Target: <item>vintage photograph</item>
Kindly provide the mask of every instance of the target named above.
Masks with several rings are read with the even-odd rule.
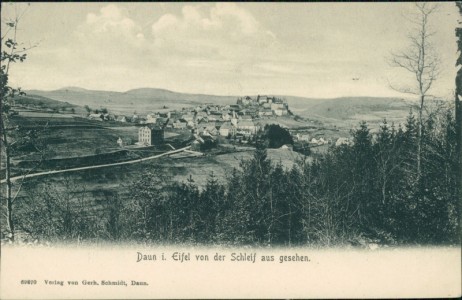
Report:
[[[65,245],[76,247],[122,246],[165,247],[243,247],[247,249],[358,249],[371,252],[403,247],[460,249],[462,106],[461,54],[462,46],[462,2],[351,3],[186,3],[108,3],[104,2],[28,3],[2,2],[1,15],[1,248],[28,247],[30,252]],[[133,253],[133,260],[149,260],[154,255],[140,252]],[[296,254],[283,259],[309,261],[308,257]],[[243,254],[242,260],[258,260],[258,254]]]

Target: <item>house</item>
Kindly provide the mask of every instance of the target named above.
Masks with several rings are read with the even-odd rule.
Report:
[[[300,141],[307,141],[308,143],[309,139],[309,135],[303,134],[296,134],[296,138]]]
[[[195,123],[192,121],[187,121],[187,127],[191,128],[195,128]]]
[[[275,109],[277,110],[273,110],[274,114],[277,116],[282,116],[284,114],[282,109]]]
[[[247,131],[251,133],[251,134],[255,134],[257,130],[257,128],[253,122],[254,121],[248,120],[239,120],[237,124],[237,129],[241,131]]]
[[[139,144],[151,146],[149,145],[155,145],[162,144],[164,141],[164,128],[160,126],[153,124],[149,124],[149,125],[141,127],[138,132],[138,136]]]
[[[214,136],[218,134],[218,132],[215,126],[215,124],[209,124],[206,126],[202,126],[202,133],[206,135]]]
[[[257,101],[260,105],[264,103],[267,103],[268,101],[268,97],[266,96],[262,96],[258,95],[257,100]]]
[[[235,127],[229,122],[227,122],[220,126],[219,133],[221,136],[225,136],[234,135],[235,131]]]
[[[119,116],[117,119],[117,121],[124,123],[128,122],[127,121],[127,118],[124,116]]]
[[[345,138],[342,137],[338,138],[335,144],[335,146],[348,145],[352,144],[351,143],[349,139],[350,138]]]
[[[173,128],[178,129],[185,129],[187,126],[187,122],[183,120],[176,120],[173,124]]]
[[[104,116],[105,115],[101,114],[97,113],[99,114],[90,114],[88,118],[92,120],[103,121]]]
[[[284,104],[282,103],[272,103],[270,106],[271,110],[275,111],[276,110],[280,109],[284,109]]]
[[[150,114],[149,113],[146,117],[146,123],[149,124],[155,124],[157,119],[156,117]]]
[[[192,114],[185,114],[180,117],[186,121],[186,122],[193,121],[194,117]]]
[[[196,138],[191,144],[191,150],[196,151],[203,151],[208,150],[212,148],[216,147],[217,143],[215,139],[213,137],[209,136],[199,136],[195,135],[195,139]]]
[[[200,117],[196,118],[196,123],[199,124],[207,123],[209,122],[209,118],[207,117]]]
[[[258,114],[260,116],[272,116],[273,114],[272,110],[270,109],[263,109],[259,111]]]

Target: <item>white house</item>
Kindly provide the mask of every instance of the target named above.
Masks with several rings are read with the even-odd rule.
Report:
[[[307,141],[308,143],[309,139],[309,135],[297,134],[296,133],[296,138],[300,141]]]
[[[219,132],[221,136],[228,136],[230,134],[234,134],[234,128],[230,122],[226,122],[220,127]]]
[[[146,123],[149,124],[155,124],[157,119],[156,117],[150,114],[148,114],[146,118]]]
[[[253,122],[254,121],[248,120],[239,120],[239,122],[237,124],[237,129],[240,130],[248,131],[253,134],[256,133],[257,129],[257,128]]]
[[[151,146],[150,145],[160,144],[163,143],[164,139],[164,129],[161,127],[156,125],[150,124],[149,125],[139,128],[138,135],[139,144]]]
[[[347,138],[339,137],[341,138],[338,138],[335,144],[337,146],[344,145],[348,145],[350,144],[350,140]]]
[[[90,114],[89,117],[89,119],[93,120],[102,121],[103,121],[103,114]]]

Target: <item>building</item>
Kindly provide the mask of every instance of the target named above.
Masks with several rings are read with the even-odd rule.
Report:
[[[297,133],[295,137],[298,138],[296,139],[300,141],[304,141],[308,142],[310,140],[310,136],[306,134],[299,134]]]
[[[272,113],[271,109],[263,109],[259,111],[258,114],[260,116],[271,116],[273,115],[273,111]]]
[[[90,114],[88,118],[91,120],[103,121],[104,117],[104,115],[102,114]]]
[[[253,122],[254,121],[248,120],[239,120],[239,122],[237,124],[237,130],[240,131],[246,131],[251,134],[255,134],[257,132],[257,128]]]
[[[351,145],[352,144],[349,138],[345,138],[341,137],[339,138],[338,138],[335,144],[335,146],[347,145]]]
[[[234,128],[230,122],[227,122],[222,125],[221,126],[219,130],[219,134],[226,137],[231,134],[232,135],[234,135]]]
[[[125,123],[127,122],[127,118],[124,116],[118,116],[116,120],[120,122]]]
[[[148,114],[146,118],[146,123],[151,124],[155,124],[157,120],[156,117],[150,114]]]
[[[149,124],[149,125],[141,127],[139,130],[138,135],[139,144],[150,146],[151,145],[155,145],[162,144],[164,141],[164,129],[160,126],[153,124]]]
[[[187,126],[187,122],[183,120],[176,120],[173,124],[173,128],[180,129],[185,129]]]

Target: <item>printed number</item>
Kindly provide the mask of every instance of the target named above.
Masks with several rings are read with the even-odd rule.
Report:
[[[27,284],[34,285],[38,282],[35,280],[21,280],[21,284]]]

